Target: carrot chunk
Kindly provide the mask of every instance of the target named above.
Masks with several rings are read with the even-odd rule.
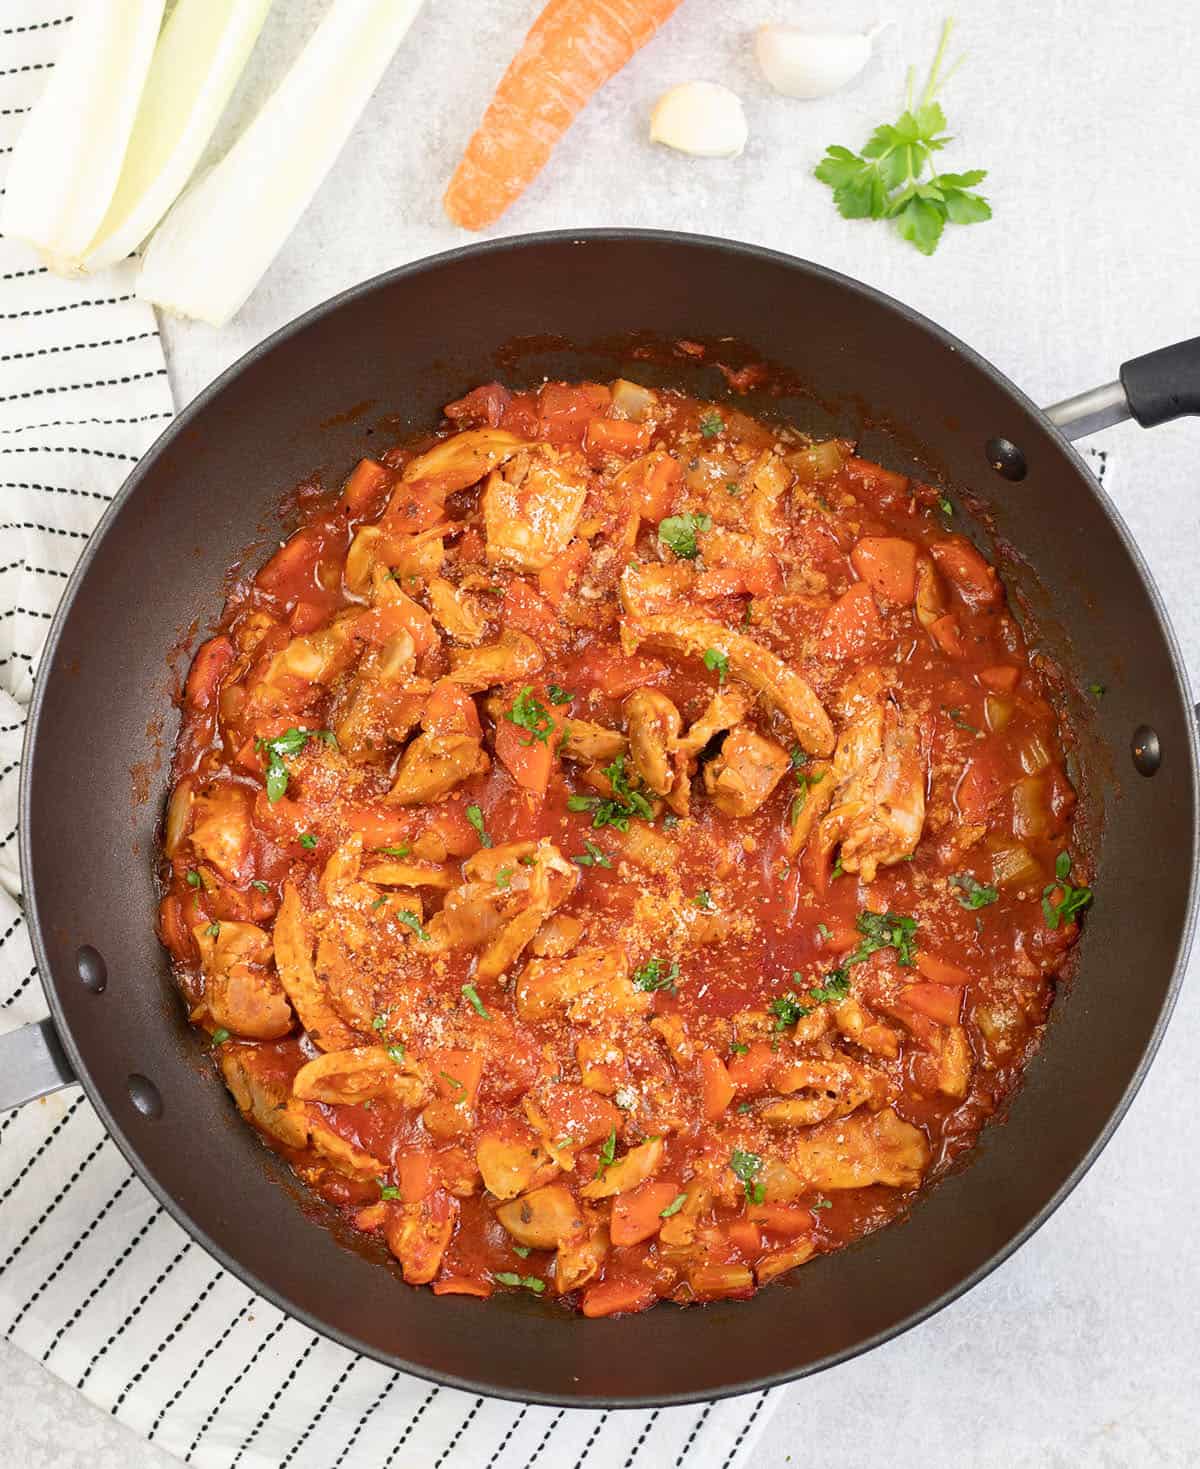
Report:
[[[589,420],[584,437],[584,449],[589,453],[631,456],[644,453],[649,445],[653,430],[652,425],[643,423],[597,417]]]
[[[873,592],[887,602],[902,606],[911,604],[915,598],[916,582],[917,548],[912,542],[896,537],[865,537],[858,542],[851,553],[851,563],[860,576],[871,588]]]
[[[884,628],[870,586],[864,581],[853,584],[828,610],[818,642],[819,650],[824,657],[843,659],[864,655],[881,642],[884,636]]]
[[[713,1050],[704,1050],[699,1059],[702,1087],[702,1101],[703,1113],[706,1119],[714,1119],[724,1112],[736,1094],[736,1087],[724,1063]]]
[[[617,1195],[613,1201],[610,1222],[610,1237],[614,1246],[634,1245],[657,1234],[662,1224],[661,1211],[670,1205],[680,1192],[677,1179],[652,1179],[629,1192]]]
[[[961,1004],[962,992],[960,988],[938,983],[920,982],[906,986],[901,992],[901,999],[913,1009],[946,1026],[957,1024]]]
[[[642,1311],[653,1305],[657,1297],[649,1282],[615,1279],[602,1281],[585,1289],[582,1300],[582,1311],[585,1317],[594,1318]]]
[[[546,740],[537,740],[502,715],[496,724],[494,743],[496,757],[505,767],[519,786],[540,796],[545,795],[555,762],[555,751],[551,743],[553,736]]]
[[[996,571],[965,537],[956,535],[930,545],[930,552],[939,568],[969,606],[974,609],[997,605],[1001,599],[1002,589]]]
[[[969,973],[949,961],[923,950],[919,950],[916,959],[916,967],[925,979],[932,981],[941,986],[966,986],[971,980]]]
[[[394,481],[394,476],[385,466],[370,458],[362,458],[346,480],[342,494],[342,503],[352,516],[358,517],[369,516],[382,502]]]

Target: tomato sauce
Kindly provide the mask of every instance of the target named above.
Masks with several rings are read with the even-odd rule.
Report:
[[[238,586],[188,673],[161,859],[160,929],[186,999],[243,1114],[328,1204],[386,1242],[409,1282],[456,1294],[521,1289],[597,1315],[750,1294],[775,1278],[902,1216],[996,1114],[1034,1051],[1090,889],[1070,837],[1074,802],[1057,712],[998,579],[934,489],[734,408],[635,385],[550,383],[528,393],[489,383],[449,406],[439,435],[359,463],[339,492],[306,504],[304,524]]]

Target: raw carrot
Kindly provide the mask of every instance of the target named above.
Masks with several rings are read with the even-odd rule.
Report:
[[[681,0],[548,0],[502,80],[446,191],[443,204],[452,221],[475,231],[492,223],[515,201],[547,162],[555,145],[593,94],[643,47],[677,7]]]

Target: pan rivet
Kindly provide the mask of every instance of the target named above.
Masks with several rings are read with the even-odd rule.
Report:
[[[1133,762],[1137,771],[1144,776],[1152,776],[1157,773],[1161,763],[1161,751],[1159,738],[1155,730],[1146,725],[1140,725],[1134,732],[1131,746]]]
[[[77,950],[76,960],[78,975],[85,988],[94,993],[99,994],[105,990],[107,982],[107,971],[105,961],[95,948],[85,944]]]
[[[985,446],[985,455],[992,469],[1008,480],[1016,482],[1024,479],[1027,473],[1027,466],[1024,454],[1015,444],[1003,437],[995,437],[988,440]]]
[[[130,1097],[139,1113],[154,1121],[161,1117],[163,1109],[162,1098],[155,1084],[143,1075],[135,1073],[129,1076],[127,1084]]]

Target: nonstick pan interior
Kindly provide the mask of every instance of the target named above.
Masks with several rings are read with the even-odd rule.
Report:
[[[299,1318],[398,1367],[491,1394],[577,1405],[684,1401],[746,1390],[829,1365],[917,1321],[971,1283],[1026,1236],[1093,1158],[1146,1066],[1169,1009],[1190,922],[1196,817],[1193,735],[1178,660],[1135,551],[1072,450],[998,373],[925,320],[839,276],[766,252],[695,237],[606,233],[501,241],[402,269],[322,307],[253,352],[185,412],[138,468],[87,553],[54,630],[39,680],[24,781],[23,862],[39,959],[67,1052],[118,1142],[173,1214],[225,1264]],[[321,470],[331,484],[358,458],[410,429],[433,427],[442,404],[489,378],[652,376],[709,397],[726,392],[721,374],[683,354],[658,361],[629,356],[629,333],[747,343],[788,370],[797,389],[765,405],[807,430],[861,435],[863,452],[894,468],[977,492],[991,509],[994,534],[1021,553],[1005,574],[1040,617],[1044,644],[1079,686],[1100,679],[1110,691],[1078,753],[1099,871],[1078,965],[1006,1124],[988,1129],[971,1163],[921,1200],[909,1221],[809,1266],[752,1300],[589,1323],[533,1299],[440,1297],[406,1287],[367,1250],[339,1239],[239,1119],[186,1024],[154,932],[153,849],[175,727],[168,656],[181,635],[193,645],[220,603],[223,574],[245,546],[279,537],[274,505],[299,479]],[[990,470],[983,446],[999,435],[1021,447],[1028,473],[1014,484]],[[1162,764],[1151,778],[1134,772],[1129,741],[1143,724],[1158,733]],[[80,982],[79,946],[92,945],[108,970],[102,993]]]

